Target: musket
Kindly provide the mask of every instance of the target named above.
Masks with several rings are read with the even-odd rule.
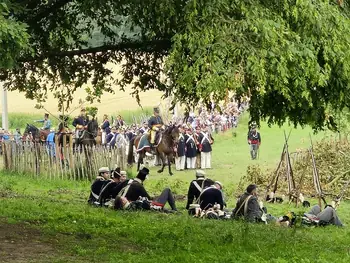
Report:
[[[277,189],[276,185],[277,187],[278,177],[279,177],[278,172],[280,168],[284,158],[286,146],[286,144],[288,141],[290,137],[292,129],[291,129],[288,135],[287,139],[285,139],[285,141],[281,155],[280,161],[276,170],[273,177],[272,178],[271,182],[269,184],[266,189],[265,200],[271,187],[275,182],[275,186],[274,193]]]
[[[318,197],[318,202],[321,210],[322,208],[322,199],[324,202],[326,206],[327,204],[327,203],[323,196],[323,194],[319,178],[319,176],[316,164],[315,159],[313,152],[313,145],[311,135],[310,133],[310,138],[311,146],[309,150],[310,153],[312,158],[313,172],[313,179],[316,192]]]
[[[334,201],[335,201],[335,208],[334,206],[335,210],[340,204],[340,202],[343,198],[350,184],[350,180],[349,180],[344,184],[343,188],[340,193]]]
[[[286,147],[285,148],[286,156],[287,174],[287,178],[288,190],[289,200],[293,200],[292,199],[291,195],[295,188],[295,184],[293,179],[292,178],[292,170],[290,161],[290,157],[288,147],[287,137],[285,131],[284,132],[284,136],[286,141],[285,143]]]

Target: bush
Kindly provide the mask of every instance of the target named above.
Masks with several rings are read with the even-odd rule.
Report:
[[[350,155],[348,154],[350,151],[350,145],[347,139],[337,141],[333,140],[325,139],[315,144],[313,148],[313,152],[315,157],[315,161],[319,176],[323,192],[328,195],[337,196],[343,189],[345,184],[350,178]],[[301,188],[301,192],[311,196],[316,194],[313,178],[313,168],[311,155],[308,150],[303,150],[291,154],[292,171],[295,183],[297,189]],[[248,167],[247,171],[247,175],[241,178],[238,189],[243,191],[247,185],[253,183],[258,185],[265,190],[267,186],[271,183],[272,179],[276,172],[276,169],[269,169],[264,173],[259,165],[253,165]],[[279,176],[278,185],[278,192],[282,194],[287,194],[288,189],[286,177],[286,161],[284,160],[278,172]],[[345,192],[345,197],[350,197],[349,187]],[[272,190],[275,183],[272,184],[270,190]]]

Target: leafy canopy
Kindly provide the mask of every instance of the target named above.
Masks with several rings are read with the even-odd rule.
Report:
[[[301,125],[310,124],[316,129],[322,129],[326,124],[335,125],[333,117],[328,115],[328,109],[338,111],[349,107],[350,41],[349,8],[343,1],[323,0],[148,0],[141,1],[107,0],[103,1],[85,0],[10,0],[8,4],[9,12],[2,15],[7,25],[13,23],[16,30],[16,45],[4,45],[20,48],[20,52],[10,52],[8,61],[2,58],[1,75],[5,78],[9,88],[25,92],[28,98],[44,101],[49,89],[69,104],[73,99],[73,92],[87,82],[92,80],[92,86],[88,91],[90,101],[100,97],[103,92],[112,92],[115,87],[123,88],[127,85],[132,85],[137,100],[140,91],[158,89],[165,92],[165,96],[174,95],[174,102],[178,101],[190,107],[195,106],[200,101],[208,102],[222,100],[230,90],[239,98],[249,97],[251,102],[250,113],[254,120],[267,119],[269,123],[281,124],[288,120]],[[107,63],[118,63],[122,65],[120,78],[114,79]],[[1,33],[0,40],[4,38]],[[3,66],[5,60],[7,67]]]

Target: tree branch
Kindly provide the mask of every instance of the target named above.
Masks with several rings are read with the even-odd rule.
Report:
[[[102,46],[83,49],[69,50],[65,51],[55,50],[50,51],[39,54],[33,57],[25,58],[18,60],[21,62],[28,62],[46,59],[46,58],[61,57],[70,57],[83,55],[88,54],[93,54],[101,52],[114,51],[126,51],[130,50],[141,51],[149,53],[155,52],[168,51],[171,47],[171,41],[168,39],[164,40],[159,40],[147,41],[139,42],[141,41],[131,42],[124,42],[113,45],[104,45]]]
[[[67,4],[73,1],[74,0],[56,0],[55,2],[51,1],[53,2],[52,4],[47,6],[47,5],[43,8],[38,10],[38,12],[32,17],[27,20],[28,23],[34,23],[39,21],[44,18],[53,13]]]

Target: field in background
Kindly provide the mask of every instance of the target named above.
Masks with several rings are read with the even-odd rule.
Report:
[[[92,104],[84,104],[84,106],[96,106],[99,110],[98,115],[100,118],[104,114],[115,114],[121,111],[126,111],[130,110],[133,111],[142,109],[137,103],[135,98],[132,97],[131,92],[132,92],[131,88],[126,88],[125,92],[116,89],[114,94],[104,94],[101,99],[101,103],[96,102]],[[24,94],[16,91],[8,92],[8,109],[9,113],[25,113],[42,116],[46,109],[41,109],[39,110],[35,108],[36,102],[25,98]],[[151,90],[140,94],[141,106],[148,108],[156,106],[161,102],[161,97],[163,93],[156,90]],[[42,105],[50,112],[58,116],[57,100],[50,94],[47,102]],[[83,87],[74,93],[75,100],[71,106],[71,110],[77,107],[79,99],[85,100],[86,94]],[[79,108],[72,113],[73,116],[79,114]],[[0,112],[2,112],[2,105],[0,100]]]
[[[43,114],[37,113],[9,113],[9,126],[11,131],[13,131],[17,128],[21,128],[22,133],[27,123],[32,124],[40,128],[42,125],[41,123],[35,123],[35,120],[39,120],[43,119]],[[123,117],[127,124],[133,123],[135,119],[139,124],[142,117],[148,117],[152,115],[152,107],[143,107],[142,109],[140,108],[132,110],[120,110],[109,113],[109,117],[110,121],[115,120],[116,116],[120,115]],[[56,118],[51,116],[50,118],[52,122],[52,127],[57,128],[59,122]],[[71,122],[76,115],[72,115],[69,122]],[[102,122],[102,118],[98,118],[99,123]],[[1,122],[2,116],[0,116],[0,128],[1,126]]]

